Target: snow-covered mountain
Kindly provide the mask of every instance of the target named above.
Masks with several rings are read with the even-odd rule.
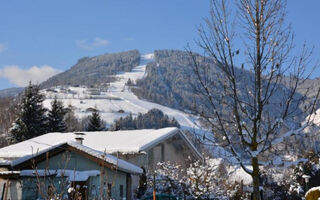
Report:
[[[59,74],[42,84],[47,99],[44,103],[46,107],[50,107],[50,103],[55,96],[62,100],[65,106],[72,105],[75,109],[76,117],[82,118],[91,114],[92,109],[98,109],[103,119],[110,125],[117,119],[124,117],[131,113],[135,116],[139,113],[145,113],[149,110],[155,108],[161,110],[170,117],[174,117],[184,129],[200,130],[200,125],[198,117],[191,114],[188,108],[192,107],[193,102],[196,97],[188,81],[195,83],[196,79],[191,77],[192,69],[188,60],[189,56],[186,51],[164,50],[158,50],[152,53],[141,55],[137,50],[127,52],[101,55],[90,58],[79,59],[78,63],[65,72]],[[220,91],[224,88],[218,84],[214,89],[218,96]],[[304,119],[305,116],[299,115],[301,119],[293,119],[292,121],[297,124]],[[280,100],[285,87],[279,91],[279,95],[274,96]],[[312,84],[315,82],[310,80],[308,84]],[[211,78],[215,81],[215,76]],[[276,109],[269,108],[272,110],[276,111]],[[251,76],[248,72],[247,76]],[[247,83],[243,80],[243,84]]]
[[[42,90],[46,97],[44,104],[45,107],[50,108],[51,101],[56,97],[62,101],[65,106],[72,105],[75,109],[75,113],[77,117],[82,118],[91,114],[91,110],[94,108],[98,109],[103,120],[105,120],[108,124],[112,124],[115,120],[127,116],[130,112],[134,116],[140,113],[145,113],[151,109],[156,108],[162,111],[170,117],[174,117],[179,123],[183,129],[199,129],[197,122],[197,117],[169,107],[155,103],[140,99],[136,95],[131,92],[130,87],[126,84],[129,80],[133,83],[142,78],[146,75],[146,64],[154,61],[154,53],[146,54],[141,56],[140,65],[136,66],[129,72],[121,72],[114,76],[116,81],[112,82],[107,86],[99,87],[93,87],[81,86],[77,87],[71,86],[57,86]]]

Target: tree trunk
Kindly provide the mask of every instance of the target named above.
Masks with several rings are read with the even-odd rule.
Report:
[[[259,191],[260,183],[260,173],[259,169],[258,160],[256,157],[253,157],[252,160],[253,174],[252,172],[253,186],[253,194],[252,192],[253,198],[251,199],[256,200],[261,200],[260,195],[260,189]]]

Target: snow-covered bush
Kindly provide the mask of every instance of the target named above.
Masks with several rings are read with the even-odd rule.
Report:
[[[158,163],[158,166],[157,170],[155,170],[154,174],[149,174],[148,177],[148,187],[145,196],[148,196],[152,194],[153,190],[153,185],[155,181],[155,188],[157,192],[157,193],[161,193],[179,196],[183,196],[187,193],[186,186],[184,182],[184,176],[183,178],[184,169],[181,168],[181,166],[176,164],[169,161],[161,163]]]
[[[289,184],[285,181],[281,181],[283,182],[273,182],[265,184],[264,189],[263,196],[264,194],[264,199],[269,200],[284,200],[282,199],[291,200],[299,200],[301,199],[301,195],[296,191],[291,191],[290,188],[290,184]]]
[[[189,166],[185,168],[181,166],[171,162],[158,163],[158,168],[154,173],[148,174],[147,190],[144,196],[148,196],[152,195],[154,179],[153,175],[155,175],[155,186],[157,194],[165,194],[174,195],[184,199],[203,199],[226,200],[251,200],[252,190],[252,185],[238,170],[234,170],[238,167],[226,163],[221,159],[213,159],[206,156],[204,160],[190,162]],[[304,196],[305,186],[304,180],[300,180],[303,174],[307,174],[311,176],[309,187],[312,187],[313,181],[320,181],[316,178],[320,174],[319,170],[319,156],[309,154],[309,161],[301,164],[297,167],[278,167],[272,166],[268,168],[264,167],[262,172],[260,181],[264,186],[260,188],[264,200],[299,200]]]
[[[223,164],[222,166],[220,162],[218,166],[215,162],[211,162],[214,161],[207,156],[203,161],[199,160],[195,162],[191,162],[190,166],[187,168],[185,177],[187,185],[189,186],[189,191],[193,198],[197,199],[208,198],[217,196],[221,196],[225,192],[218,186],[223,186],[225,182],[224,176],[217,175],[218,170],[225,172],[223,169]]]
[[[226,191],[228,195],[230,200],[250,200],[250,192],[244,189],[243,185],[238,183],[234,183],[234,184],[229,185],[229,187],[227,187]]]
[[[148,187],[145,196],[152,195],[154,179],[155,177],[155,186],[157,193],[162,194],[168,194],[177,196],[182,198],[193,199],[214,199],[225,200],[229,199],[226,194],[227,194],[226,187],[227,183],[226,174],[227,176],[227,171],[223,163],[207,157],[203,160],[191,162],[190,166],[186,168],[182,168],[181,166],[171,162],[158,163],[158,168],[155,172],[155,174],[148,174]]]
[[[320,185],[320,157],[319,153],[316,153],[311,151],[306,154],[307,161],[299,164],[294,170],[294,174],[291,177],[291,182],[290,189],[291,191],[295,191],[301,195],[299,196],[303,196],[306,190],[306,184],[305,180],[303,176],[306,175],[310,176],[310,179],[307,186],[309,188],[315,187]]]
[[[309,153],[305,156],[308,161],[302,162],[296,166],[275,166],[265,167],[262,172],[261,177],[261,182],[263,185],[263,193],[264,199],[271,200],[280,200],[284,199],[289,200],[300,200],[304,196],[306,189],[306,185],[303,175],[309,175],[312,177],[307,187],[313,187],[313,184],[317,184],[319,172],[317,169],[319,158],[315,153]]]

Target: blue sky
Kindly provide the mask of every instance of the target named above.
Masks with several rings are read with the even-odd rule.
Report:
[[[33,0],[29,1],[13,0],[2,0],[0,6],[0,89],[17,86],[22,86],[28,82],[29,76],[38,80],[69,68],[80,58],[86,56],[93,56],[109,52],[117,52],[132,49],[137,49],[144,53],[151,52],[156,49],[184,49],[187,43],[192,43],[197,37],[196,26],[202,22],[203,17],[207,16],[209,11],[209,0],[203,0],[89,0],[50,0]],[[287,21],[291,23],[296,34],[296,43],[301,44],[306,40],[308,44],[316,46],[315,59],[319,58],[320,39],[319,41],[320,29],[319,23],[320,15],[320,0],[303,1],[299,0],[289,0]],[[320,72],[316,72],[314,77],[320,76]]]

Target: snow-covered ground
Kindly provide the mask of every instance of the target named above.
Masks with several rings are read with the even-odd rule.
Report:
[[[112,124],[115,120],[128,115],[130,112],[134,116],[140,113],[145,113],[152,108],[156,108],[161,110],[170,117],[174,117],[184,129],[200,129],[196,123],[197,117],[191,115],[178,110],[140,99],[132,93],[126,84],[129,79],[133,82],[144,77],[146,72],[146,64],[154,60],[154,54],[149,54],[141,55],[141,63],[130,72],[123,72],[115,76],[118,81],[111,83],[107,90],[97,88],[75,87],[59,87],[44,91],[46,98],[44,102],[44,107],[50,108],[50,104],[54,97],[55,96],[63,102],[65,106],[72,105],[75,109],[75,113],[77,117],[82,118],[91,114],[90,108],[96,108],[98,109],[103,120],[105,120],[108,124]]]

